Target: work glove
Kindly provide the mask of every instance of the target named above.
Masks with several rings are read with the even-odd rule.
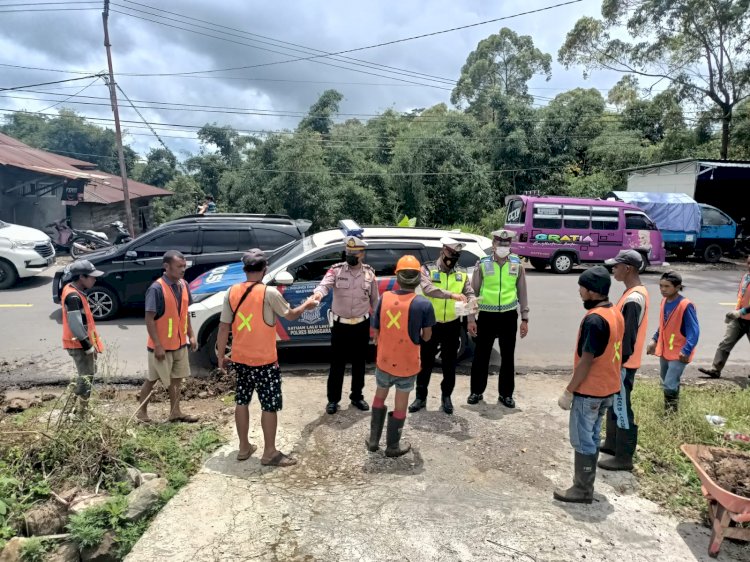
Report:
[[[573,394],[566,389],[563,393],[558,400],[558,404],[561,409],[566,410],[570,410],[572,407],[573,398]]]
[[[736,310],[726,313],[725,322],[729,323],[740,318],[741,314],[741,310]]]

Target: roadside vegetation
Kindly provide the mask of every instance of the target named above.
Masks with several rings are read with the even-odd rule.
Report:
[[[679,412],[675,415],[664,416],[663,393],[657,382],[645,380],[637,380],[633,396],[633,406],[639,426],[638,450],[636,456],[636,473],[639,478],[642,495],[661,505],[677,516],[685,518],[705,518],[707,513],[706,502],[702,495],[700,481],[691,462],[680,449],[681,444],[702,444],[750,452],[750,444],[742,441],[725,440],[723,436],[732,431],[750,436],[750,388],[743,389],[725,384],[698,386],[691,385],[683,386],[680,396]],[[706,420],[706,415],[717,415],[726,419],[726,425],[720,427],[712,425]]]
[[[0,417],[0,551],[12,537],[28,534],[30,512],[50,508],[62,527],[51,533],[53,538],[38,536],[23,542],[22,559],[31,561],[40,560],[61,541],[72,541],[80,550],[96,548],[108,532],[112,541],[111,553],[120,560],[127,554],[159,510],[200,467],[205,457],[224,441],[213,425],[165,424],[142,425],[134,423],[132,414],[138,405],[133,403],[126,408],[121,404],[92,397],[87,417],[83,421],[66,412],[67,391],[58,399],[30,409],[20,414]],[[145,475],[149,475],[160,483],[154,498],[136,517],[130,514],[133,492],[145,482]],[[87,509],[75,510],[76,498],[91,497],[98,499]]]

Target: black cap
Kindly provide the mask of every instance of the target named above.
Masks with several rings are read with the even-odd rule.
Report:
[[[611,285],[611,281],[610,274],[606,268],[602,266],[594,266],[585,271],[579,276],[578,283],[580,286],[604,296],[608,296]]]
[[[667,280],[671,283],[676,287],[679,286],[683,286],[683,281],[681,275],[675,271],[668,271],[662,275],[661,279]]]
[[[612,266],[618,263],[631,266],[639,270],[643,262],[643,258],[641,254],[634,250],[621,250],[615,258],[606,260],[605,265]]]
[[[69,265],[68,271],[71,276],[76,275],[84,275],[92,277],[98,277],[104,275],[104,272],[97,270],[91,262],[87,260],[77,260]]]
[[[252,266],[262,262],[266,262],[267,258],[265,254],[261,249],[257,248],[253,248],[244,253],[242,259],[243,264],[248,266]]]

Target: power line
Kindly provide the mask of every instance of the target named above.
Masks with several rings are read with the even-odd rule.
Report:
[[[272,65],[279,64],[316,59],[316,58],[336,56],[380,47],[414,40],[479,26],[550,10],[560,7],[570,5],[581,2],[583,0],[569,0],[569,1],[501,17],[447,29],[408,37],[361,47],[332,52],[313,56],[262,64],[263,65],[251,65],[218,69],[211,69],[196,71],[191,71],[190,74],[202,74],[235,70],[240,70]],[[183,75],[187,73],[158,73],[154,74],[140,74],[140,76],[156,76]]]
[[[31,9],[18,9],[4,10],[0,4],[0,13],[25,13],[42,12],[79,11],[83,11],[98,10],[101,9],[96,7],[84,8],[53,8]]]
[[[182,30],[199,35],[235,44],[276,53],[289,56],[283,53],[260,47],[239,41],[206,33],[156,20],[120,11],[115,9],[111,9],[112,12],[164,26]],[[450,91],[452,89],[434,84],[428,84],[397,77],[339,65],[323,61],[314,60],[315,63],[369,75],[407,82],[413,84]],[[268,66],[277,63],[266,63],[254,65],[256,67]],[[311,59],[316,57],[307,57]],[[288,62],[292,62],[293,59]]]
[[[127,3],[145,7],[160,12],[177,16],[182,19],[176,19],[118,4],[113,4],[122,8],[176,22],[215,32],[218,30],[182,21],[189,20],[204,23],[222,30],[227,30],[237,32],[243,35],[229,34],[236,37],[245,38],[244,36],[259,37],[264,40],[250,39],[261,44],[282,48],[301,53],[310,54],[317,51],[317,57],[328,58],[342,62],[351,62],[371,68],[378,68],[399,74],[417,78],[428,79],[453,84],[456,80],[382,64],[346,56],[333,59],[330,53],[317,49],[234,28],[150,6],[129,0],[123,0]],[[288,56],[288,53],[278,53]]]
[[[0,91],[9,91],[25,89],[46,85],[63,83],[97,77],[100,75],[98,74],[88,74],[90,75],[80,77],[61,80],[28,85],[6,88],[0,88]]]
[[[96,76],[91,82],[83,87],[84,88],[79,89],[76,93],[72,94],[63,100],[57,102],[39,111],[44,112],[66,102],[75,97],[79,95],[98,81],[100,77]],[[56,93],[52,95],[57,95]]]

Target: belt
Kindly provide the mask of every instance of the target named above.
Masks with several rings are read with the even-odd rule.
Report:
[[[361,316],[350,318],[345,318],[334,314],[333,317],[334,321],[339,322],[343,324],[354,325],[358,324],[368,319],[370,315],[368,313]]]

